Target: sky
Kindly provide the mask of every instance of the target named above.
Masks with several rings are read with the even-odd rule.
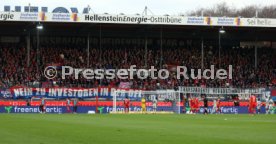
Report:
[[[120,14],[118,13],[131,14],[142,13],[146,5],[152,13],[150,14],[159,15],[165,15],[163,14],[176,15],[182,13],[186,14],[186,12],[195,10],[201,8],[208,8],[213,6],[218,3],[225,1],[229,6],[239,8],[249,5],[254,4],[260,6],[276,4],[276,0],[0,0],[0,11],[4,11],[4,5],[8,5],[12,6],[12,11],[15,5],[23,6],[27,6],[29,3],[33,6],[48,6],[48,11],[52,11],[56,7],[62,6],[69,9],[71,7],[77,7],[80,13],[83,9],[89,5],[93,10],[93,12],[98,13],[104,13],[106,12],[110,14]]]

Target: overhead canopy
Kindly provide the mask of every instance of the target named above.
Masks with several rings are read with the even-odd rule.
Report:
[[[176,25],[199,26],[221,26],[244,27],[276,27],[276,19],[260,18],[251,18],[229,17],[202,17],[180,16],[171,16],[167,15],[163,16],[151,15],[135,15],[113,14],[115,15],[109,14],[91,14],[69,13],[48,13],[40,12],[36,13],[32,12],[0,12],[0,21],[20,21],[27,22],[25,21],[44,22],[60,22],[83,23],[100,23],[123,24],[132,24],[163,25]]]

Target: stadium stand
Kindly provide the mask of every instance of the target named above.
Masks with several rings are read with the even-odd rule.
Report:
[[[37,65],[37,51],[33,48],[30,52],[30,66],[27,65],[26,47],[21,44],[16,45],[6,44],[0,44],[0,61],[1,65],[0,74],[1,78],[0,83],[0,88],[8,88],[14,86],[35,86],[50,87],[54,86],[65,87],[98,87],[99,85],[106,86],[119,86],[121,82],[129,82],[132,88],[141,88],[149,90],[162,89],[169,89],[180,86],[224,87],[254,88],[261,87],[276,87],[276,73],[275,69],[276,65],[276,61],[273,60],[276,53],[275,49],[269,48],[263,48],[258,50],[258,68],[254,68],[254,49],[250,48],[242,48],[238,47],[222,49],[221,56],[221,68],[227,69],[228,65],[233,65],[233,80],[182,80],[184,79],[177,80],[172,73],[168,79],[164,80],[159,79],[155,80],[150,79],[140,80],[136,79],[132,80],[118,80],[120,79],[109,80],[105,79],[101,80],[86,80],[83,78],[76,80],[72,78],[67,78],[63,81],[60,77],[51,81],[46,79],[43,75],[44,68],[50,65],[57,66],[67,65],[77,68],[104,68],[108,69],[113,68],[128,68],[132,65],[136,65],[139,68],[148,68],[151,66],[158,68],[171,68],[178,65],[184,65],[190,68],[198,69],[201,68],[201,57],[200,48],[195,48],[173,47],[163,48],[162,55],[159,48],[154,47],[148,48],[147,56],[145,56],[145,49],[134,45],[127,47],[112,46],[112,44],[106,45],[101,49],[95,47],[90,49],[90,63],[88,67],[87,62],[87,54],[86,49],[81,46],[59,45],[52,45],[42,44],[40,54],[39,65]],[[218,52],[217,48],[208,47],[206,51],[204,67],[208,68],[213,64],[216,69],[219,67]]]

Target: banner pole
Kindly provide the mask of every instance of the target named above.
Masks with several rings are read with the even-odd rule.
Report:
[[[88,33],[87,38],[87,68],[89,68],[89,64],[90,54],[90,37]]]
[[[147,58],[148,54],[147,41],[147,35],[145,38],[145,67],[147,67],[147,62],[148,56]]]
[[[163,59],[163,28],[161,25],[160,36],[160,50],[161,48],[160,53],[160,69],[162,69]]]
[[[204,41],[202,37],[201,42],[201,67],[203,70],[204,66]]]

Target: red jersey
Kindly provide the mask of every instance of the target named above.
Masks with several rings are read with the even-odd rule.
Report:
[[[124,103],[125,107],[129,107],[130,100],[126,98],[125,100],[124,98]]]
[[[255,109],[257,105],[256,100],[256,96],[252,95],[249,100],[249,113],[255,114],[254,113],[256,112]]]
[[[199,102],[198,98],[195,98],[195,103],[194,101],[195,107],[195,108],[199,108]]]
[[[250,106],[252,107],[256,107],[257,103],[256,105],[257,100],[256,102],[256,96],[252,95],[250,98]]]
[[[220,106],[220,102],[221,103],[219,99],[217,101],[217,108],[221,107]]]

